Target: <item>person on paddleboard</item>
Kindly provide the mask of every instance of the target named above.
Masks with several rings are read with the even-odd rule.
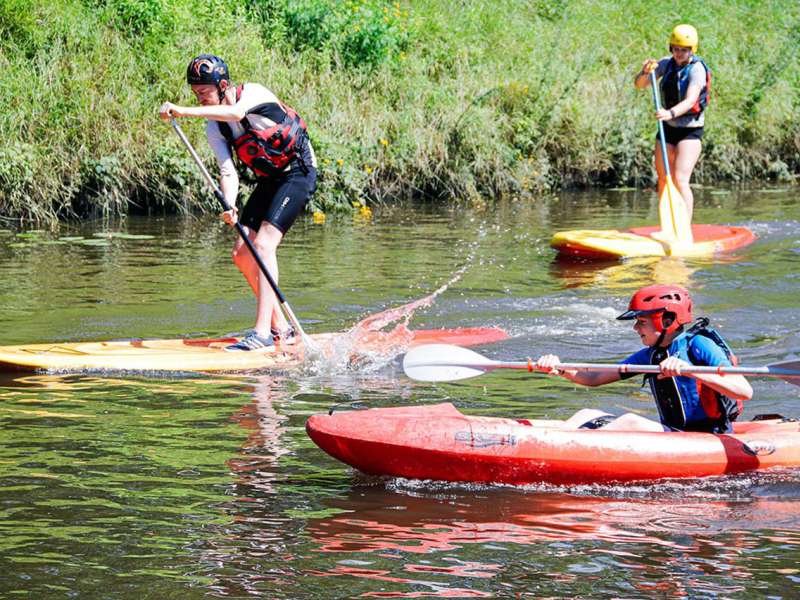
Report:
[[[662,371],[657,375],[645,375],[655,399],[660,417],[660,424],[630,412],[616,418],[600,411],[585,408],[566,421],[574,427],[653,431],[693,431],[724,433],[732,431],[732,423],[742,411],[742,402],[752,397],[752,387],[743,375],[723,375],[704,373],[682,374],[682,370],[691,365],[730,366],[737,361],[729,347],[716,331],[708,327],[708,319],[700,319],[692,326],[692,302],[688,291],[677,285],[653,285],[642,288],[634,294],[626,311],[618,319],[635,321],[633,328],[645,347],[623,360],[621,364],[660,365]],[[535,368],[540,371],[558,375],[581,385],[596,386],[634,377],[634,373],[604,372],[583,372],[556,368],[561,363],[557,355],[545,355],[538,359]]]
[[[693,195],[690,185],[691,176],[701,153],[701,141],[704,129],[704,112],[710,98],[711,71],[701,58],[696,55],[699,40],[697,30],[692,25],[682,24],[673,28],[669,41],[670,56],[657,60],[652,58],[645,60],[634,82],[636,88],[642,89],[650,87],[650,73],[655,70],[656,77],[660,79],[660,95],[663,105],[654,116],[663,123],[669,165],[674,181],[686,204],[691,222],[693,207]],[[659,181],[659,194],[665,184],[665,176],[659,142],[657,137],[655,151],[655,163]]]
[[[187,108],[166,101],[160,108],[160,118],[167,120],[171,117],[207,118],[206,137],[216,156],[220,172],[220,185],[226,201],[233,208],[223,213],[222,218],[230,226],[238,221],[243,225],[274,280],[278,281],[277,249],[285,235],[306,205],[316,188],[316,158],[307,134],[305,122],[295,111],[280,101],[273,92],[258,83],[246,83],[236,86],[231,81],[227,64],[220,58],[211,54],[201,54],[190,61],[187,70],[187,81],[200,106]],[[282,314],[277,298],[254,258],[242,240],[237,238],[232,254],[233,260],[257,296],[257,314],[254,330],[238,342],[225,348],[230,351],[248,351],[269,348],[277,341],[292,343],[295,333]],[[239,185],[239,178],[233,155],[256,176],[256,184],[240,216],[236,207]]]

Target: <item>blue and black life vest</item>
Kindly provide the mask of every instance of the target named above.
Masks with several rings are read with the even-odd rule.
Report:
[[[731,430],[731,423],[742,413],[742,402],[727,397],[694,378],[681,376],[662,379],[658,379],[657,375],[645,375],[645,381],[649,383],[663,424],[676,429],[686,431],[710,431],[720,434]],[[675,356],[692,364],[703,364],[692,354],[692,340],[698,335],[710,340],[720,348],[733,366],[738,365],[738,360],[727,343],[716,330],[708,326],[709,320],[701,317],[689,330],[674,339],[669,348],[654,347],[650,349],[650,364],[659,364],[668,356]]]
[[[711,71],[701,58],[693,55],[687,65],[680,67],[672,57],[670,59],[665,72],[661,79],[660,86],[664,107],[668,109],[676,105],[686,98],[691,71],[694,65],[699,62],[705,70],[706,76],[706,82],[696,102],[686,114],[699,115],[706,107],[710,101],[711,87]]]
[[[302,152],[307,141],[307,128],[303,119],[290,107],[279,102],[271,102],[258,105],[249,110],[247,114],[259,114],[275,124],[265,129],[253,129],[247,117],[243,118],[240,123],[245,133],[235,139],[229,124],[218,121],[220,131],[236,154],[240,161],[248,167],[259,177],[270,177],[281,173],[293,159],[297,159],[303,169],[308,170],[302,158]],[[240,99],[242,91],[241,85],[236,88],[236,102]]]

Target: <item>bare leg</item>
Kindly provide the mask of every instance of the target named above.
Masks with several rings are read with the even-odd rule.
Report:
[[[270,285],[249,250],[241,240],[237,240],[233,255],[234,262],[242,273],[257,296],[257,310],[255,330],[258,335],[265,336],[269,334],[270,326],[283,332],[288,326],[280,308],[279,303]],[[284,235],[275,226],[263,221],[257,234],[247,231],[266,266],[277,285],[279,276],[276,251]]]
[[[241,238],[237,236],[232,253],[233,262],[243,275],[253,291],[257,296],[258,292],[257,282],[258,280],[258,266],[247,247]],[[244,226],[244,230],[252,242],[255,239],[256,233]]]
[[[604,430],[629,431],[643,431],[664,432],[663,426],[659,423],[632,413],[626,413],[601,428]]]
[[[660,195],[664,188],[666,179],[665,169],[664,171],[661,149],[660,143],[657,139],[656,141],[654,153],[656,170],[658,179],[658,194]],[[675,169],[676,146],[670,144],[666,144],[667,156],[669,163],[670,171],[674,177]]]
[[[674,154],[674,165],[671,164],[674,181],[686,204],[690,221],[693,213],[693,193],[690,185],[690,181],[694,168],[700,157],[702,144],[700,140],[696,139],[684,139],[678,143],[676,152]]]

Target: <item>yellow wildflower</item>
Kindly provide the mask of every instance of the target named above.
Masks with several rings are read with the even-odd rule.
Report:
[[[366,174],[369,175],[372,173],[372,168],[368,166],[365,166],[364,171],[365,169]]]
[[[343,166],[344,162],[344,160],[340,158],[336,161],[339,167]]]
[[[367,206],[363,204],[359,210],[359,216],[365,219],[371,219],[372,217],[372,213],[371,209]]]
[[[380,138],[379,142],[382,146],[386,147],[390,144],[389,143],[388,139],[382,138]]]
[[[326,217],[325,213],[321,211],[318,210],[313,212],[313,222],[316,224],[321,224],[325,223]]]

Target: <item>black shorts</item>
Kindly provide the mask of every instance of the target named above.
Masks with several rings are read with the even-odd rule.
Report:
[[[302,212],[311,196],[316,189],[316,169],[312,167],[302,168],[294,161],[291,170],[276,177],[259,179],[242,212],[240,219],[241,224],[257,232],[264,220],[272,224],[284,234],[289,230],[298,216]]]
[[[681,141],[689,139],[695,139],[699,140],[702,138],[704,129],[703,127],[687,127],[677,128],[664,124],[663,126],[666,142],[667,144],[676,145]],[[658,142],[659,137],[657,133],[656,138]]]

